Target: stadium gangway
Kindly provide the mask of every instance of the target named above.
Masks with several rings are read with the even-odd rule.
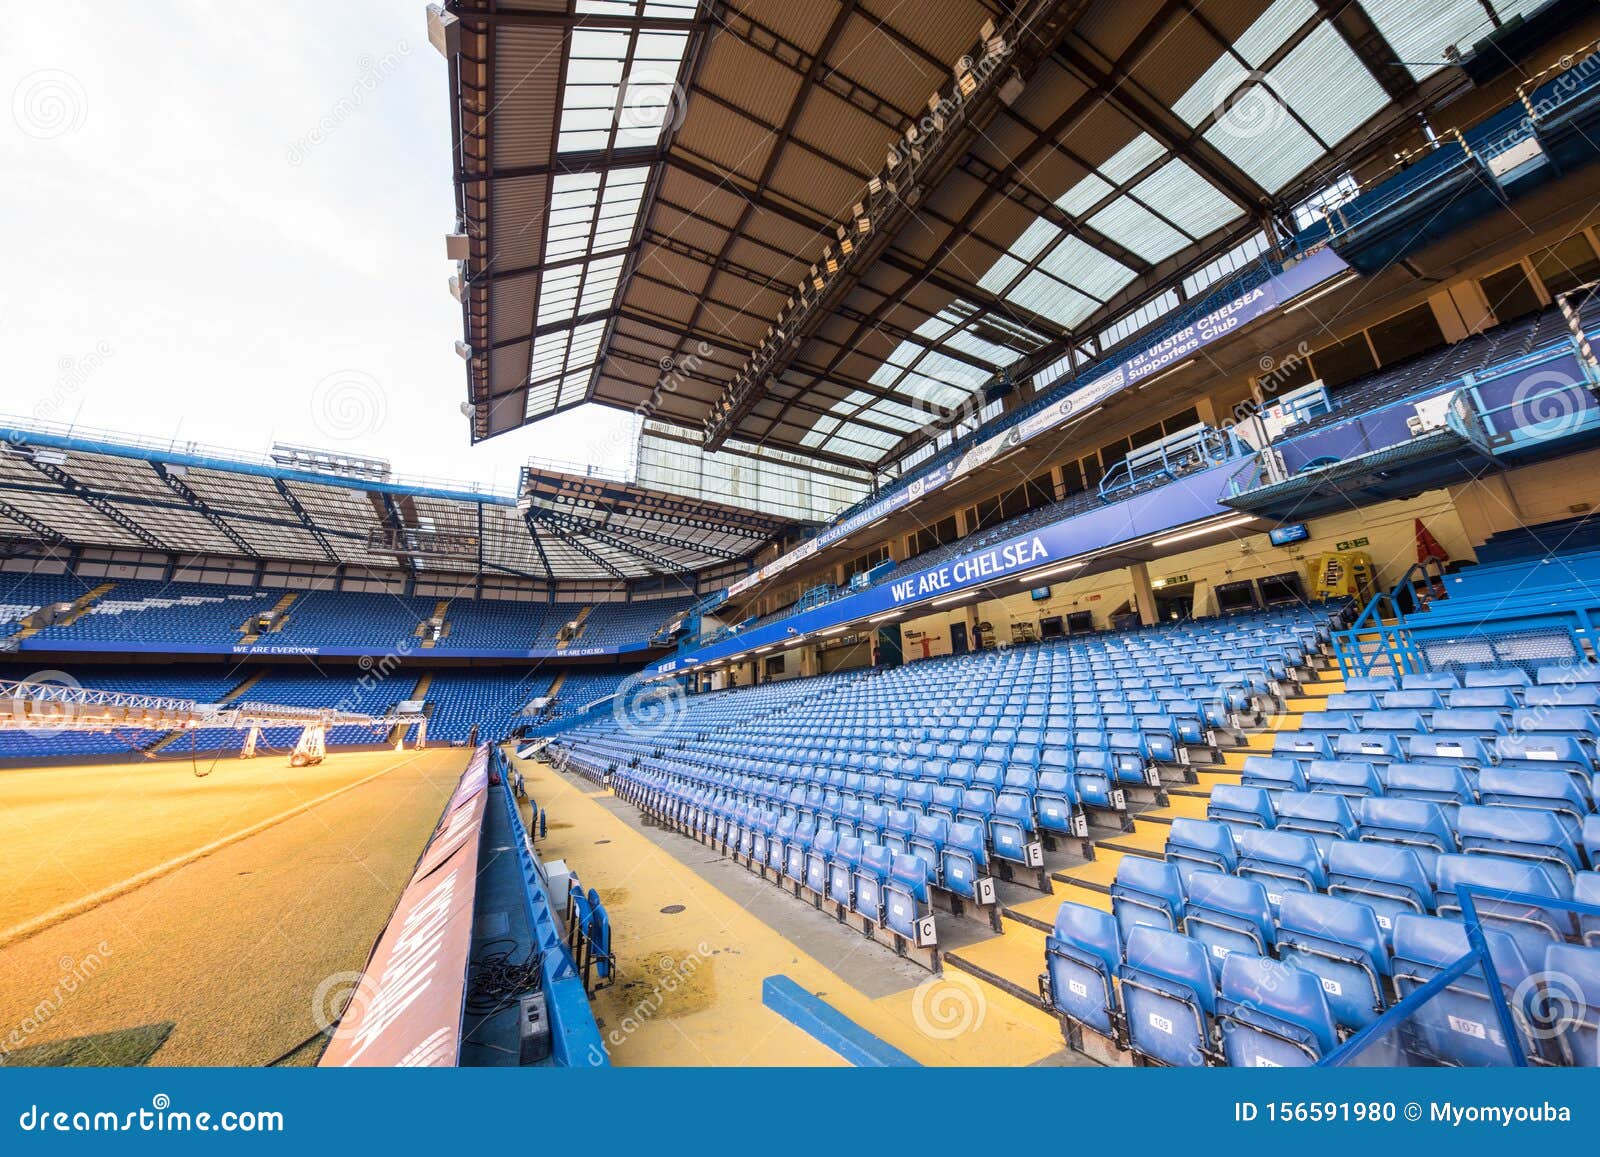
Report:
[[[241,754],[251,758],[262,727],[299,727],[303,730],[291,759],[297,766],[323,759],[327,729],[337,726],[363,726],[386,735],[399,725],[417,725],[416,747],[425,747],[427,718],[421,712],[397,712],[379,715],[328,708],[252,702],[230,703],[202,703],[189,699],[86,688],[73,683],[57,683],[26,680],[0,680],[0,730],[109,731],[121,728],[176,732],[207,728],[246,729],[247,734]]]

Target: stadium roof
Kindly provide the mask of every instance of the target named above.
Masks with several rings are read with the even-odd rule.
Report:
[[[876,0],[759,0],[738,4],[673,0],[454,0],[461,50],[452,61],[458,208],[470,245],[462,297],[474,439],[490,437],[590,400],[637,410],[699,430],[721,411],[710,444],[728,435],[854,467],[892,461],[983,404],[985,386],[1021,360],[1089,350],[1107,324],[1237,243],[1328,182],[1441,91],[1464,82],[1443,58],[1540,0],[1254,0],[1206,5],[1190,0],[944,0],[934,20],[927,5]],[[753,352],[766,346],[764,365],[722,400]],[[930,97],[955,92],[940,112],[943,128],[930,122]]]
[[[624,580],[661,575],[682,575],[746,557],[794,522],[655,491],[574,468],[525,468],[520,495],[495,494],[466,485],[391,477],[382,461],[278,447],[270,457],[253,458],[188,443],[140,443],[37,423],[8,423],[0,450],[0,537],[56,545],[88,545],[393,568],[463,574],[491,571],[537,580]]]

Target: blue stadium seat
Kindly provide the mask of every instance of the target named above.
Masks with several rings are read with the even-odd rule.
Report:
[[[1070,771],[1041,771],[1038,777],[1038,787],[1035,797],[1038,826],[1046,831],[1063,834],[1079,834],[1077,817],[1079,809],[1075,780]]]
[[[1256,881],[1209,871],[1196,871],[1186,880],[1187,894],[1183,909],[1184,933],[1205,944],[1213,959],[1219,963],[1230,953],[1240,952],[1266,955],[1274,950],[1275,927],[1265,888]]]
[[[1167,861],[1176,864],[1181,877],[1186,885],[1191,874],[1199,869],[1231,873],[1236,870],[1238,863],[1236,844],[1231,828],[1224,824],[1187,818],[1178,818],[1173,820],[1164,852]]]
[[[1588,777],[1595,766],[1595,760],[1579,741],[1569,736],[1549,734],[1519,734],[1497,738],[1494,744],[1494,762],[1503,769],[1562,771],[1580,780]]]
[[[1491,743],[1495,737],[1507,734],[1509,729],[1507,721],[1503,714],[1495,710],[1479,709],[1449,709],[1434,712],[1429,721],[1428,729],[1437,739],[1452,738],[1474,738]]]
[[[1386,939],[1391,939],[1394,919],[1403,914],[1431,914],[1435,906],[1434,886],[1415,851],[1407,847],[1344,841],[1331,844],[1328,854],[1328,895],[1362,903],[1371,908]]]
[[[1367,762],[1381,768],[1393,762],[1405,760],[1408,756],[1407,749],[1403,747],[1399,733],[1369,733],[1359,732],[1336,736],[1332,751],[1327,758],[1349,759]],[[1410,743],[1414,744],[1419,741],[1413,738]]]
[[[1001,793],[996,802],[994,812],[989,821],[989,833],[996,857],[1018,863],[1028,863],[1027,849],[1033,838],[1035,827],[1030,797],[1024,794],[1008,791]]]
[[[1270,797],[1264,789],[1239,785],[1218,784],[1213,790],[1207,802],[1206,817],[1209,821],[1224,823],[1240,828],[1271,829],[1276,822]]]
[[[1458,807],[1477,803],[1476,795],[1460,767],[1441,764],[1413,763],[1392,763],[1384,771],[1385,794],[1391,798],[1416,800],[1433,803],[1440,807],[1448,822]]]
[[[1447,988],[1413,1010],[1408,1021],[1410,1046],[1426,1061],[1446,1065],[1503,1067],[1511,1064],[1512,1050],[1518,1044],[1507,1037],[1490,997],[1481,968],[1474,968]],[[1402,1000],[1463,959],[1471,949],[1467,934],[1461,924],[1438,918],[1402,914],[1396,918],[1393,938],[1392,969],[1398,995]],[[1505,999],[1511,1002],[1519,991],[1532,995],[1528,987],[1531,971],[1515,942],[1497,930],[1483,930]],[[1537,1053],[1532,1041],[1522,1040],[1520,1046],[1529,1053]]]
[[[883,845],[865,844],[855,867],[853,908],[858,913],[875,924],[884,923],[884,911],[887,885],[892,868],[893,852]]]
[[[1342,1028],[1353,1033],[1373,1022],[1388,1006],[1389,953],[1375,913],[1369,905],[1312,893],[1287,893],[1280,907],[1277,943],[1280,958],[1318,976],[1336,1022]]]
[[[1600,736],[1600,721],[1593,710],[1577,706],[1547,706],[1517,711],[1512,714],[1510,729],[1519,735],[1534,736],[1565,737],[1580,741],[1591,754]]]
[[[1490,755],[1490,749],[1481,738],[1458,733],[1449,735],[1412,735],[1405,745],[1405,757],[1414,762],[1433,762],[1457,766],[1470,773],[1494,762]]]
[[[1353,799],[1384,795],[1384,786],[1374,765],[1365,761],[1344,760],[1322,761],[1311,762],[1307,773],[1308,791],[1340,795]]]
[[[930,867],[930,883],[939,883],[944,860],[944,849],[950,838],[950,822],[942,817],[917,815],[907,851],[919,857]]]
[[[845,909],[853,908],[856,870],[862,859],[864,852],[863,842],[856,836],[847,836],[839,839],[829,865],[827,897]]]
[[[1266,890],[1269,903],[1275,913],[1285,893],[1298,891],[1323,891],[1328,883],[1323,856],[1311,836],[1279,831],[1262,832],[1242,831],[1236,837],[1239,852],[1238,877],[1259,881]]]
[[[941,873],[943,888],[967,900],[977,900],[977,880],[987,875],[988,859],[984,830],[978,824],[958,822],[950,826],[948,839],[943,850]]]
[[[1169,1066],[1200,1067],[1209,1062],[1215,1002],[1214,976],[1205,947],[1186,936],[1143,926],[1133,930],[1125,943],[1125,959],[1118,969],[1131,1049],[1143,1057]]]
[[[1337,1028],[1318,976],[1276,960],[1233,953],[1222,964],[1216,1014],[1221,1027],[1224,1054],[1230,1067],[1303,1067],[1315,1065],[1337,1048]]]
[[[883,887],[885,925],[898,934],[914,940],[917,933],[916,922],[929,908],[928,882],[931,869],[919,855],[893,853],[889,875]]]
[[[1111,888],[1113,914],[1124,939],[1133,927],[1147,925],[1170,931],[1179,930],[1183,900],[1183,885],[1176,866],[1170,863],[1133,855],[1124,855],[1118,864],[1116,876]]]
[[[1464,909],[1460,890],[1471,889],[1473,906],[1482,924],[1499,928],[1517,942],[1527,960],[1540,959],[1547,942],[1579,938],[1576,915],[1559,903],[1573,898],[1572,881],[1565,877],[1554,877],[1538,865],[1491,856],[1459,854],[1440,857],[1437,863],[1437,915],[1461,919]],[[1505,899],[1509,894],[1550,899],[1551,905]]]
[[[1569,882],[1575,873],[1585,866],[1572,834],[1556,815],[1520,808],[1474,806],[1460,808],[1457,815],[1457,829],[1462,852],[1512,857],[1543,865],[1558,874],[1565,874]]]
[[[1399,687],[1405,690],[1434,690],[1439,691],[1450,690],[1460,686],[1460,681],[1455,674],[1448,672],[1416,672],[1403,675]]]
[[[1089,906],[1068,901],[1062,903],[1056,917],[1052,934],[1046,938],[1046,964],[1053,1007],[1060,1013],[1106,1037],[1115,1037],[1118,1006],[1114,981],[1122,956],[1117,922],[1110,914]]]
[[[1298,761],[1283,758],[1260,756],[1248,756],[1245,760],[1241,781],[1242,786],[1258,788],[1268,792],[1307,790],[1306,771]]]
[[[1503,686],[1489,687],[1468,687],[1447,693],[1449,697],[1448,705],[1453,709],[1493,710],[1509,720],[1510,713],[1519,706],[1517,696],[1510,687]]]
[[[1412,799],[1374,798],[1357,802],[1359,825],[1357,836],[1361,841],[1405,848],[1414,852],[1431,879],[1433,874],[1433,864],[1438,855],[1455,852],[1458,847],[1457,838],[1443,810],[1436,804]]]
[[[1414,689],[1385,692],[1378,698],[1383,711],[1416,711],[1425,718],[1435,711],[1444,709],[1446,705],[1439,691],[1431,689]]]
[[[1553,944],[1545,950],[1540,999],[1547,1012],[1541,1025],[1558,1034],[1555,1042],[1561,1063],[1571,1066],[1593,1069],[1600,1066],[1600,948]]]
[[[1342,796],[1316,793],[1286,793],[1277,796],[1273,804],[1277,815],[1277,830],[1300,833],[1313,837],[1325,856],[1328,843],[1335,840],[1356,838],[1357,824],[1349,801]],[[1374,801],[1359,800],[1359,805]]]
[[[1314,760],[1334,757],[1334,748],[1330,732],[1282,731],[1274,735],[1272,751],[1273,757],[1289,759],[1304,767]],[[1354,738],[1354,735],[1340,735],[1339,739]]]
[[[829,867],[839,843],[838,834],[830,827],[824,830],[819,823],[819,830],[807,853],[805,885],[810,891],[819,896],[827,896],[830,878]]]
[[[1593,813],[1593,802],[1591,798],[1588,778],[1576,778],[1558,771],[1507,770],[1498,768],[1486,768],[1479,774],[1478,793],[1482,804],[1526,808],[1556,814],[1576,839],[1585,817]]]

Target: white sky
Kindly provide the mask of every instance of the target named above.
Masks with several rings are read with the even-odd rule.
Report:
[[[477,481],[510,491],[519,466],[531,456],[622,467],[631,444],[632,415],[592,406],[470,448],[463,365],[452,347],[461,334],[459,306],[448,293],[444,237],[454,224],[446,64],[426,41],[423,0],[287,0],[259,6],[194,0],[156,5],[55,0],[49,4],[7,5],[0,61],[0,218],[6,225],[0,280],[0,413],[41,417],[135,435],[192,440],[260,454],[276,439],[386,457],[400,473]]]

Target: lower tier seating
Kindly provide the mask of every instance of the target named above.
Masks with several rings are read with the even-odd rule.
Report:
[[[557,759],[597,777],[609,776],[619,792],[643,808],[791,879],[904,937],[934,900],[952,909],[993,903],[992,876],[1037,873],[1044,840],[1083,838],[1092,822],[1120,828],[1128,811],[1128,793],[1153,789],[1161,766],[1180,767],[1192,759],[1219,760],[1212,733],[1256,711],[1326,643],[1334,610],[1298,609],[915,663],[891,670],[842,673],[620,709],[579,721],[552,742]],[[889,900],[900,903],[890,924]]]
[[[1062,902],[1045,945],[1043,989],[1072,1041],[1162,1064],[1306,1065],[1320,1063],[1364,1031],[1344,1060],[1359,1065],[1509,1065],[1516,1049],[1535,1064],[1594,1065],[1599,1024],[1591,997],[1600,993],[1600,786],[1595,747],[1600,734],[1600,666],[1586,663],[1526,670],[1516,667],[1350,679],[1294,732],[1279,733],[1270,752],[1244,758],[1239,783],[1214,788],[1200,817],[1173,818],[1162,848],[1119,860],[1107,904]],[[1513,1026],[1509,1033],[1480,960],[1435,996],[1382,1017],[1468,955],[1468,918],[1484,928],[1490,963]]]

